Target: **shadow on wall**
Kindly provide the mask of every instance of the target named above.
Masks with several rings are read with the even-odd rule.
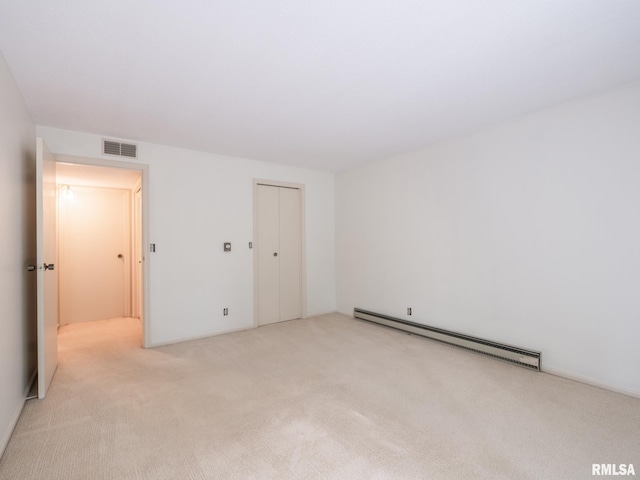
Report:
[[[23,290],[22,309],[23,313],[22,317],[25,321],[23,327],[23,340],[26,347],[22,350],[27,357],[24,362],[27,370],[24,374],[24,380],[25,384],[30,381],[37,370],[37,301],[36,297],[37,279],[37,272],[27,272],[27,265],[35,265],[37,261],[36,241],[36,182],[35,159],[35,142],[34,146],[27,147],[22,151],[23,165],[23,201],[24,211],[22,217],[22,235],[25,248],[24,268],[22,274]]]

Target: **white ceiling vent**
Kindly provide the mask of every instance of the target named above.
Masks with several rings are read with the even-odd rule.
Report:
[[[137,145],[124,143],[108,140],[103,140],[103,154],[114,155],[132,158],[137,158]]]

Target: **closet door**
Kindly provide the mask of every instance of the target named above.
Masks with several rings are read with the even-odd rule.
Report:
[[[300,193],[299,189],[258,184],[257,189],[257,277],[258,324],[263,325],[301,317],[301,253],[302,249]]]
[[[279,275],[279,260],[277,256],[279,252],[279,191],[278,187],[258,185],[257,198],[257,236],[258,274],[258,323],[262,325],[279,321],[280,315],[279,300],[280,296]]]
[[[279,217],[280,221],[279,230],[280,251],[279,256],[280,310],[280,321],[301,318],[301,251],[300,190],[280,187],[279,192]]]

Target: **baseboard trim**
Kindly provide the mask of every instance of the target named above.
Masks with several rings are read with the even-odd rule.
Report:
[[[23,392],[21,400],[18,404],[16,409],[0,440],[0,458],[2,458],[17,424],[26,402],[26,398],[29,393],[32,384],[34,380],[37,373],[37,370],[33,372],[33,373],[24,391]]]
[[[209,333],[188,337],[183,337],[178,339],[159,342],[153,342],[143,348],[153,348],[170,345],[212,337],[225,334],[249,330],[260,327],[260,325],[251,324],[250,326],[231,329]],[[304,317],[306,319],[324,315],[329,315],[339,313],[335,311],[331,311],[323,314],[315,314]]]
[[[153,348],[170,345],[203,339],[213,337],[220,335],[254,329],[256,327],[252,325],[249,326],[207,333],[205,334],[187,337],[182,337],[177,339],[165,341],[157,342],[152,342],[144,348]]]
[[[331,311],[329,311],[322,313],[315,313],[306,315],[303,319],[311,319],[311,318],[335,314],[340,313],[335,310]]]
[[[545,365],[542,372],[592,386],[628,396],[635,398],[640,399],[640,392],[630,390],[622,389],[607,383],[596,380],[590,377],[571,373],[564,370],[551,367],[551,368]]]

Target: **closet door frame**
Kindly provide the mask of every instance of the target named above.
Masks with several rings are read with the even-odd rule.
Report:
[[[300,220],[301,256],[300,260],[301,272],[301,288],[300,290],[301,318],[306,318],[306,263],[305,208],[305,186],[302,184],[263,179],[253,179],[253,261],[254,293],[254,327],[259,327],[258,282],[258,256],[255,242],[258,240],[258,186],[261,185],[298,189],[300,193]]]

